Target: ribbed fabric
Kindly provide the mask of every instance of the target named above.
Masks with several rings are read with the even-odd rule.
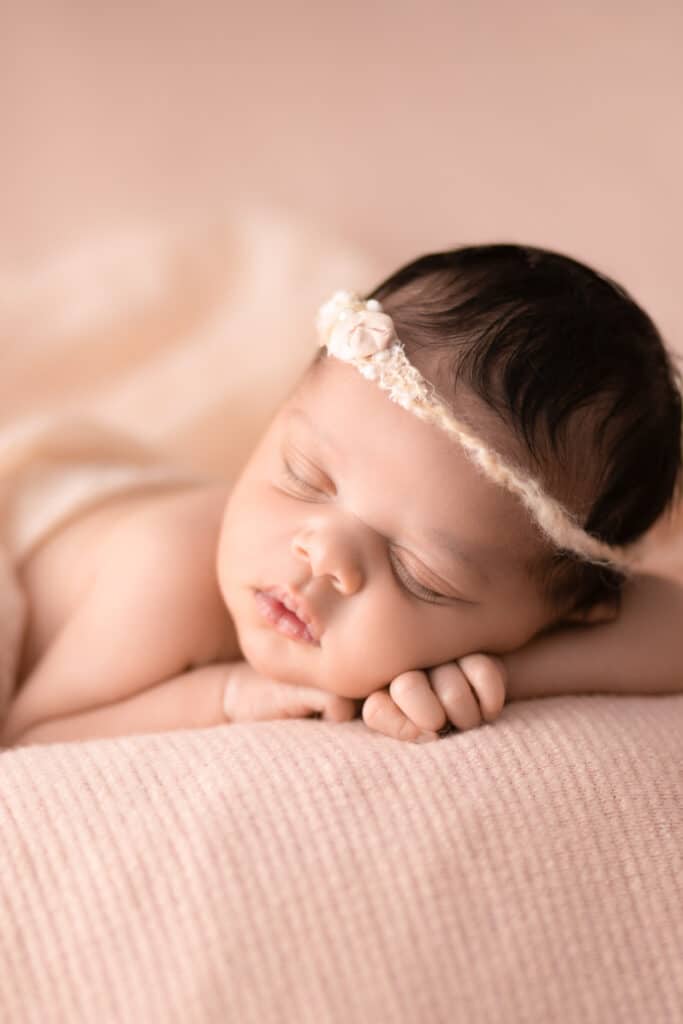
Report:
[[[0,755],[0,1019],[5,1024],[176,1022],[180,1024],[415,1024],[419,1022],[534,1024],[653,1024],[683,1021],[683,696],[640,698],[574,697],[510,704],[497,724],[421,746],[402,744],[370,732],[361,722],[282,721],[6,751]]]

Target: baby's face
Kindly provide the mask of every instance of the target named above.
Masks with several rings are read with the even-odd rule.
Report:
[[[218,552],[218,575],[224,599],[235,622],[243,655],[261,674],[359,699],[384,686],[405,670],[431,667],[473,652],[501,653],[519,647],[554,619],[526,565],[541,553],[542,541],[518,499],[480,474],[455,441],[400,407],[352,367],[328,357],[315,367],[277,414],[245,468],[227,503]],[[298,610],[311,626],[306,632],[270,591],[304,601]]]

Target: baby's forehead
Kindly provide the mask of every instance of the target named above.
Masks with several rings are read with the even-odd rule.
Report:
[[[311,411],[317,432],[324,436],[323,421],[328,432],[328,438],[344,451],[353,443],[353,458],[357,461],[373,458],[378,437],[383,445],[402,448],[405,454],[405,476],[413,478],[424,464],[441,463],[444,476],[457,477],[464,457],[473,466],[476,461],[461,443],[440,426],[425,422],[413,410],[407,411],[374,383],[365,379],[359,371],[331,357],[316,362],[302,382],[300,405]],[[483,450],[494,452],[510,465],[526,474],[541,478],[540,468],[515,430],[499,411],[488,404],[461,382],[449,399],[437,388],[438,397],[469,433],[479,439]],[[443,381],[443,372],[436,376],[434,380]]]
[[[473,462],[462,445],[438,425],[424,422],[414,411],[408,411],[373,382],[365,379],[360,371],[328,356],[314,364],[301,382],[286,410],[290,415],[293,410],[321,440],[341,450],[352,448],[354,459],[360,461],[375,454],[378,440],[384,450],[401,449],[405,454],[406,477],[416,467],[410,464],[409,454],[420,455],[423,462],[448,464],[452,476],[465,456],[471,466]],[[515,431],[500,413],[464,385],[459,385],[455,394],[449,398],[438,392],[440,398],[461,423],[488,447],[518,467],[524,468],[529,456]]]

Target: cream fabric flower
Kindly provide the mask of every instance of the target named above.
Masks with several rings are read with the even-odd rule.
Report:
[[[341,360],[348,361],[360,358],[366,358],[389,347],[397,340],[392,319],[385,313],[363,310],[343,313],[333,326],[327,341],[327,349],[329,354]]]

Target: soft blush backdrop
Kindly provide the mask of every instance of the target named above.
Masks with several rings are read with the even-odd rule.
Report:
[[[31,262],[92,233],[146,218],[184,217],[226,202],[267,199],[358,244],[391,267],[425,250],[468,242],[510,239],[557,247],[592,262],[625,282],[653,313],[672,343],[683,351],[679,240],[683,232],[681,104],[683,100],[683,7],[668,0],[627,0],[571,5],[535,0],[480,2],[473,0],[349,0],[342,4],[285,3],[163,2],[119,5],[70,0],[3,4],[0,44],[0,255],[3,261]]]

